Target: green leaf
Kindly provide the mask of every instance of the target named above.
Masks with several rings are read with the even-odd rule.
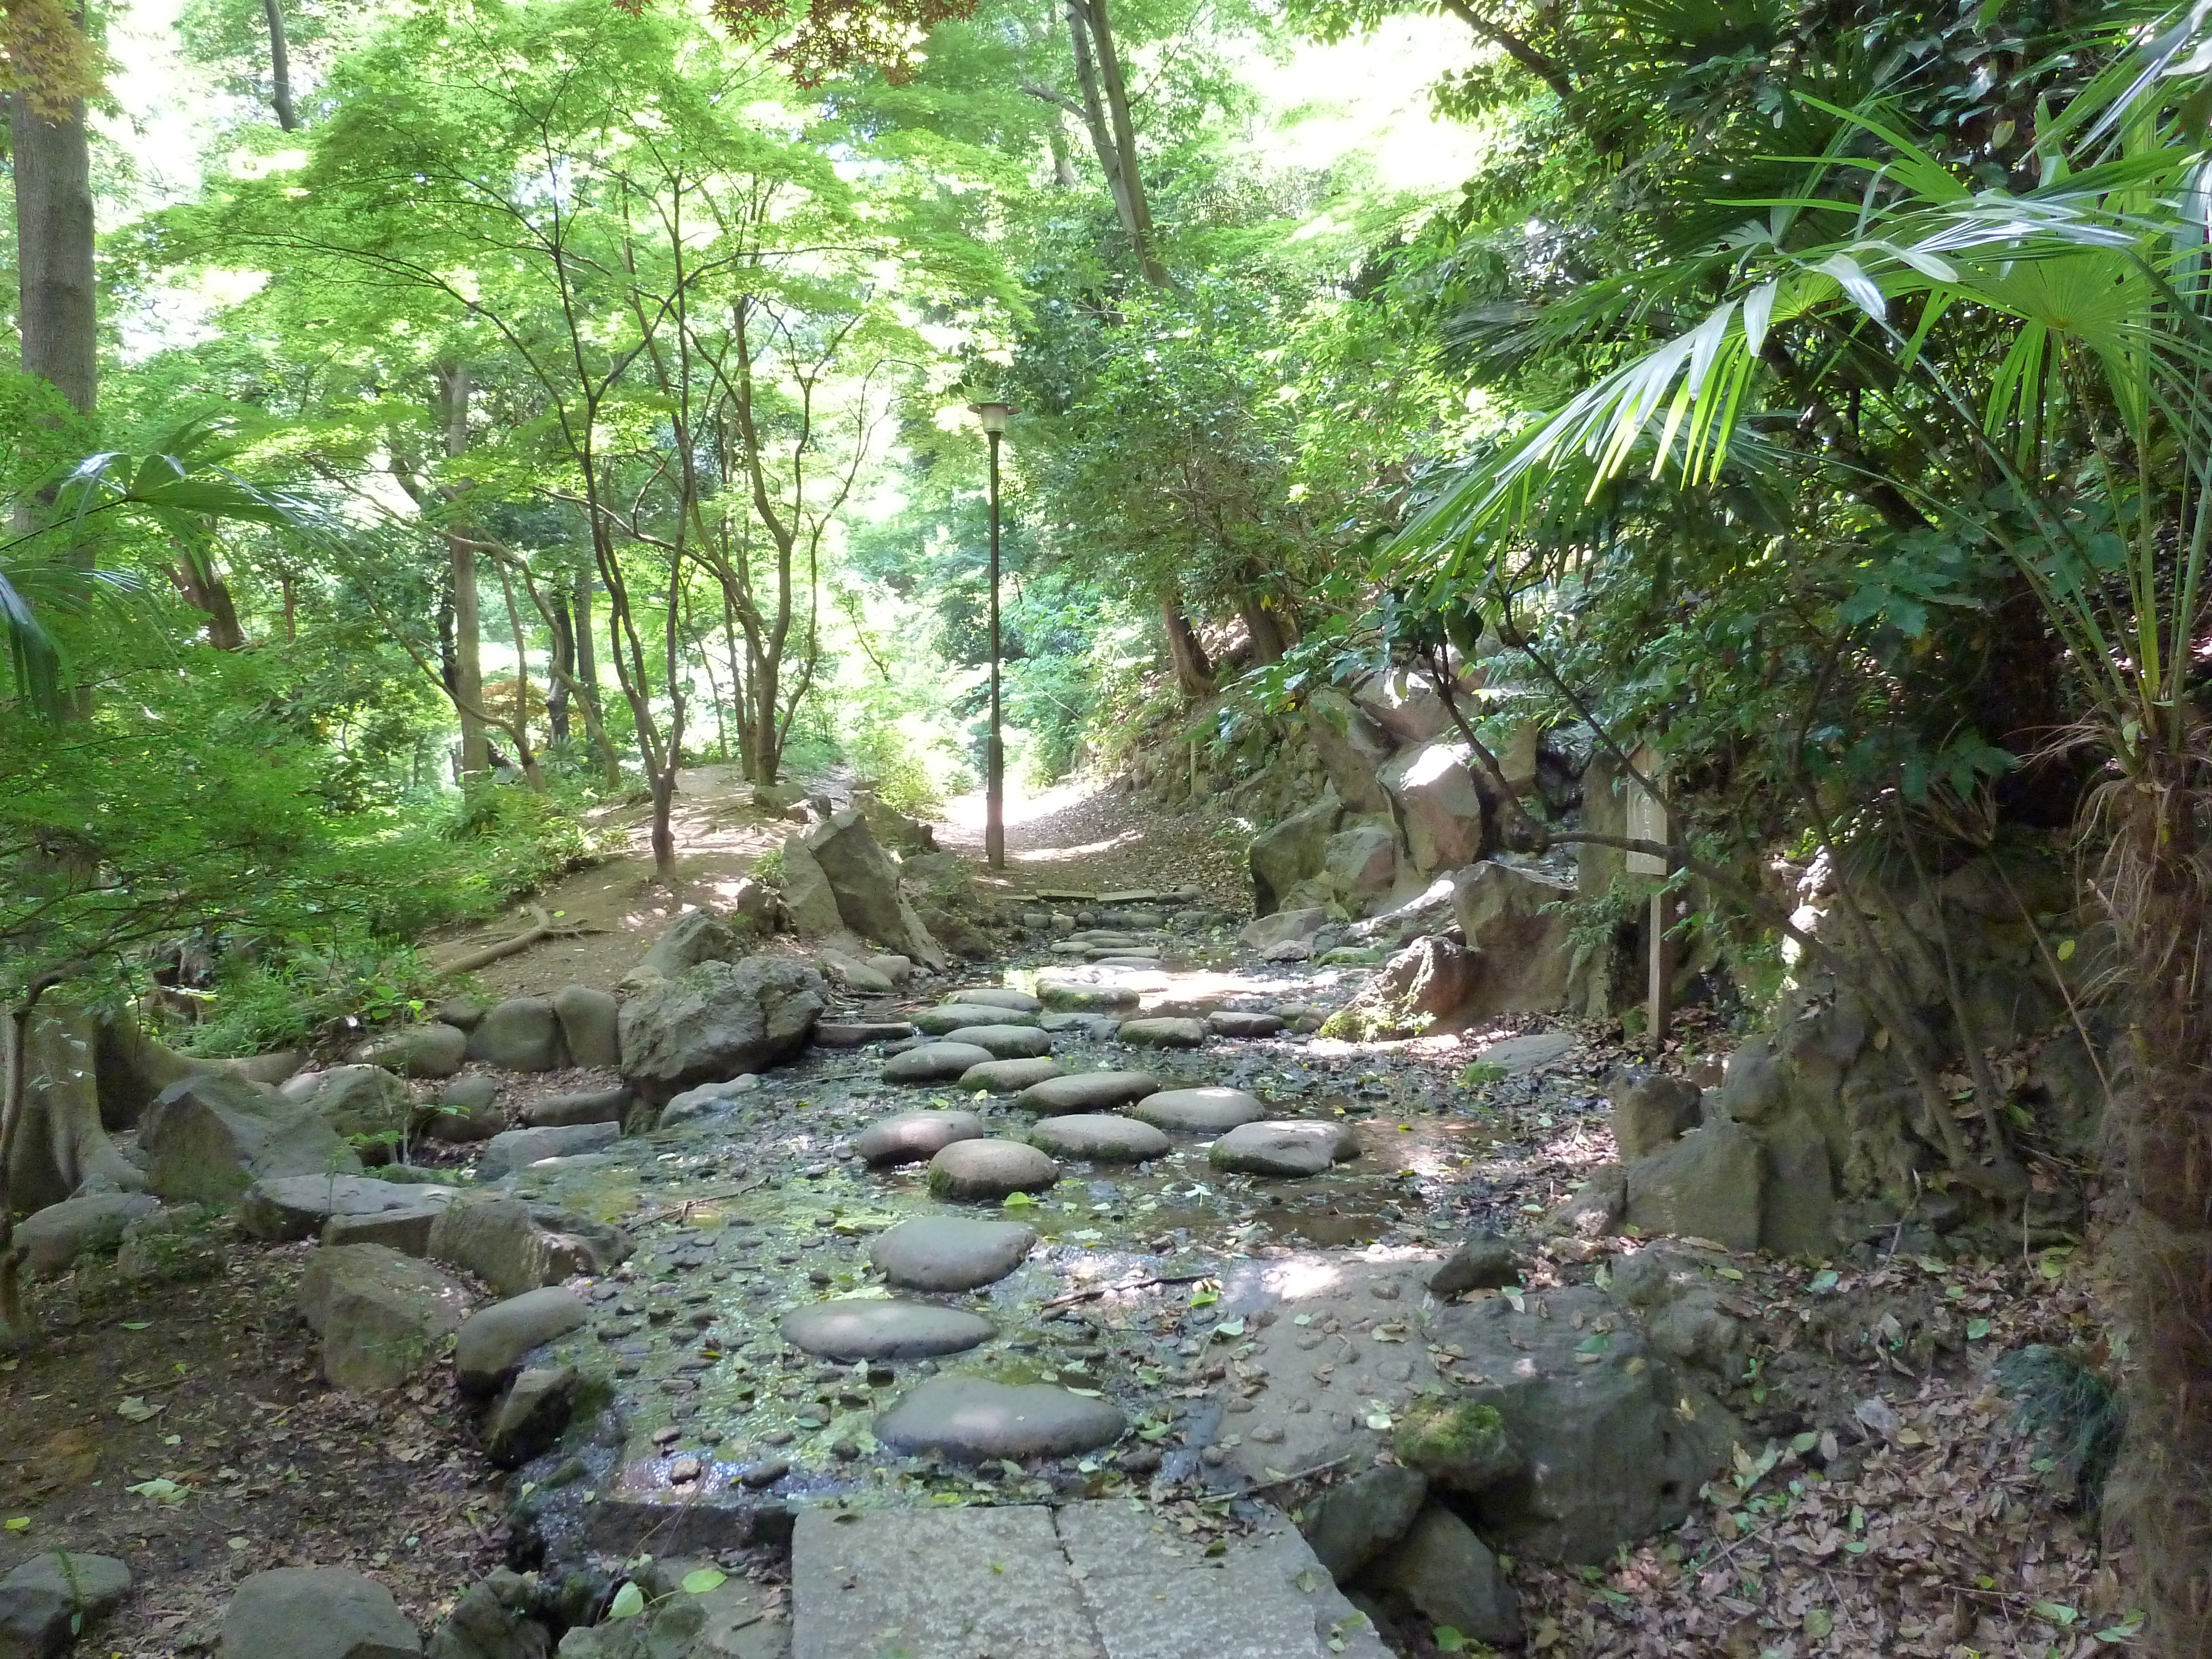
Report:
[[[2045,1601],[2033,1603],[2031,1608],[2032,1613],[2051,1623],[2063,1628],[2071,1626],[2081,1616],[2077,1609],[2064,1604]]]
[[[702,1567],[687,1573],[681,1581],[681,1588],[687,1594],[700,1595],[709,1594],[727,1582],[727,1575],[717,1568]]]
[[[27,1516],[11,1517],[0,1525],[0,1528],[9,1532],[21,1533],[27,1530],[32,1524],[30,1517]]]
[[[1456,1653],[1466,1651],[1468,1640],[1462,1632],[1454,1626],[1446,1625],[1436,1626],[1431,1638],[1440,1652]]]
[[[634,1581],[625,1583],[617,1594],[609,1607],[608,1616],[611,1620],[637,1617],[645,1610],[646,1601],[642,1590]]]
[[[1966,1334],[1970,1340],[1978,1340],[1987,1338],[1990,1334],[1992,1328],[1991,1322],[1984,1316],[1968,1320],[1966,1327]]]
[[[1815,1274],[1808,1287],[1809,1292],[1818,1295],[1834,1289],[1839,1282],[1839,1275],[1834,1269],[1823,1269]]]

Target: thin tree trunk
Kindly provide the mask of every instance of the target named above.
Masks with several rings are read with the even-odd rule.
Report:
[[[447,532],[454,616],[453,696],[461,735],[461,771],[464,781],[486,778],[490,769],[489,736],[482,716],[481,628],[477,586],[477,556],[472,539],[457,528]],[[443,364],[435,370],[441,408],[445,454],[455,459],[467,451],[471,374],[465,364]]]
[[[542,793],[545,786],[535,749],[528,738],[530,682],[527,665],[526,635],[514,596],[512,576],[504,561],[499,562],[499,572],[505,608],[509,620],[511,638],[516,656],[516,687],[513,733],[517,746],[518,760],[531,789]]]
[[[273,106],[281,128],[287,131],[295,131],[299,125],[294,106],[286,32],[280,0],[264,0],[264,8],[270,39]]]
[[[1210,695],[1213,689],[1212,665],[1174,592],[1165,592],[1159,599],[1162,621],[1180,690],[1188,697],[1199,698]]]
[[[576,672],[575,641],[566,591],[557,581],[551,585],[551,600],[548,609],[551,637],[549,668],[550,684],[547,698],[547,714],[550,743],[556,746],[567,744],[571,735],[570,712],[571,683]]]
[[[209,641],[216,649],[235,652],[243,648],[246,641],[228,586],[215,566],[211,549],[202,556],[185,555],[169,568],[173,582],[187,602],[206,617]]]
[[[1103,0],[1067,0],[1066,9],[1073,51],[1089,134],[1141,273],[1149,284],[1164,288],[1170,284],[1166,271],[1157,258],[1149,204],[1135,160],[1133,132],[1121,70]]]
[[[620,760],[606,728],[599,690],[593,616],[593,595],[597,579],[589,561],[579,568],[574,577],[573,604],[577,680],[588,740],[599,761],[605,782],[610,790],[621,785]]]

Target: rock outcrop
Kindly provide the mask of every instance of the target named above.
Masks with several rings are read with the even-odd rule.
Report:
[[[706,962],[647,990],[623,1006],[619,1024],[623,1076],[641,1097],[658,1106],[684,1089],[766,1069],[804,1049],[815,1024],[828,1006],[828,992],[818,972],[788,958],[755,957],[736,963]]]

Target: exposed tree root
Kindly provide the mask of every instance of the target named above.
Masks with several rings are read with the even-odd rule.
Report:
[[[580,925],[556,927],[543,906],[533,902],[526,906],[532,924],[517,935],[470,951],[447,963],[435,965],[434,971],[441,975],[453,975],[472,971],[527,949],[549,938],[572,937],[599,930]]]

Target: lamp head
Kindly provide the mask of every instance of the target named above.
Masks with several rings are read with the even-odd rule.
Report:
[[[1012,404],[1001,402],[978,402],[969,404],[969,410],[978,416],[981,426],[987,434],[999,435],[1006,432],[1009,417],[1017,411]]]

